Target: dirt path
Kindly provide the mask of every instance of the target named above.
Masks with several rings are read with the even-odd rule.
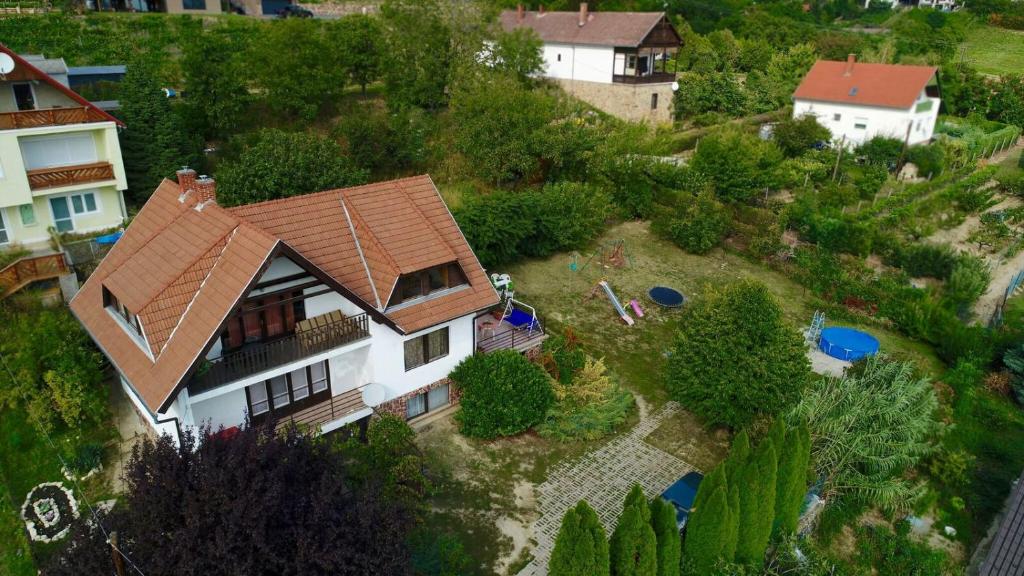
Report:
[[[992,279],[987,290],[975,304],[974,311],[977,322],[987,323],[1002,300],[1012,278],[1019,272],[1024,269],[1024,250],[1008,260],[1000,258],[1000,262],[992,272]]]

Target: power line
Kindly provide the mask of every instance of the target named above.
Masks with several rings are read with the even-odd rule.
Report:
[[[70,471],[71,480],[80,497],[88,508],[93,521],[103,534],[106,540],[114,552],[126,561],[131,568],[141,576],[146,576],[142,569],[124,553],[117,544],[116,537],[112,542],[111,535],[102,524],[95,508],[89,500],[72,469],[63,458],[60,451],[38,416],[34,415],[31,411],[25,410],[35,422],[36,427],[46,439],[48,444],[55,454],[63,469]],[[16,376],[9,366],[5,356],[0,352],[0,360],[14,387],[18,389]],[[28,406],[29,400],[26,392],[21,390],[22,399]]]

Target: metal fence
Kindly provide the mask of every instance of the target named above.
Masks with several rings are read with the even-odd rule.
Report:
[[[1024,269],[1021,269],[1011,280],[989,323],[991,327],[996,327],[1001,326],[1006,305],[1008,301],[1018,289],[1024,286]]]

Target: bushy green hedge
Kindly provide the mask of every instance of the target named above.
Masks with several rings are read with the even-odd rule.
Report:
[[[586,184],[565,182],[547,185],[543,189],[521,192],[499,191],[472,199],[455,211],[454,215],[468,241],[486,269],[512,262],[523,257],[544,257],[555,252],[581,248],[600,233],[610,212],[610,202],[607,194],[600,189]]]
[[[730,220],[728,211],[714,196],[710,191],[705,191],[696,198],[691,199],[689,204],[685,204],[674,210],[668,210],[656,217],[651,228],[657,233],[667,238],[686,251],[695,254],[705,254],[721,243],[729,228]]]
[[[465,359],[453,370],[450,376],[462,393],[459,412],[456,416],[461,432],[468,436],[487,439],[518,434],[541,422],[554,399],[550,378],[541,367],[529,361],[521,354],[513,350],[503,350],[487,354],[476,354]]]

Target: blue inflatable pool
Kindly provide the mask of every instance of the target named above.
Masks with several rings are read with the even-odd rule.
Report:
[[[830,327],[822,330],[819,343],[819,349],[832,357],[848,361],[853,361],[877,353],[879,349],[879,341],[869,334],[855,329],[843,327]]]

